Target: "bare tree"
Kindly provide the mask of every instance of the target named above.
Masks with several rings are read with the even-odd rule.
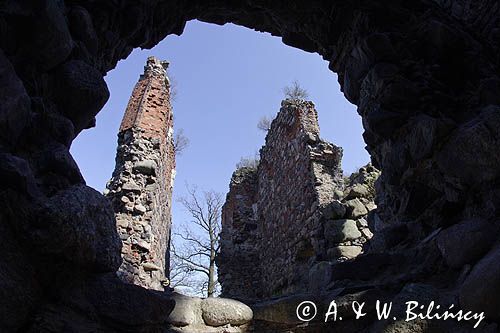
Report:
[[[202,294],[201,289],[197,287],[199,285],[198,281],[194,275],[187,269],[184,262],[178,257],[174,255],[170,255],[170,272],[169,286],[180,292],[185,294],[189,294],[193,296],[199,296]],[[175,232],[174,237],[171,242],[170,247],[171,254],[178,252],[177,247],[178,239],[175,239]]]
[[[176,78],[174,77],[169,73],[168,77],[169,79],[170,96],[170,100],[171,102],[175,102],[177,100],[178,92],[178,84]]]
[[[176,285],[178,281],[187,282],[185,277],[199,272],[204,277],[197,286],[193,285],[189,286],[212,298],[218,289],[218,282],[215,262],[220,250],[221,210],[223,203],[223,196],[219,193],[212,191],[205,191],[200,195],[195,187],[191,187],[187,186],[188,195],[178,200],[184,207],[190,215],[192,219],[183,229],[181,232],[174,232],[174,237],[183,244],[179,247],[171,245],[172,261],[176,267],[175,272],[178,276],[175,279],[171,274],[172,285]]]
[[[271,126],[272,119],[266,116],[264,116],[260,118],[257,124],[257,128],[265,132],[269,131],[269,130]]]
[[[189,139],[185,135],[183,129],[181,128],[182,129],[178,129],[174,135],[174,152],[176,156],[178,156],[182,154],[182,153],[189,144]]]
[[[260,162],[260,155],[256,152],[254,156],[252,157],[242,157],[238,163],[236,164],[236,168],[239,169],[244,167],[256,169],[258,166]]]
[[[177,256],[171,256],[170,259],[169,276],[170,274],[169,281],[169,286],[175,289],[185,287],[189,287],[189,281],[188,283],[189,275],[182,267],[182,263]],[[171,253],[176,253],[176,244],[172,241],[170,245],[170,249]]]
[[[286,98],[296,100],[301,99],[306,100],[309,96],[309,95],[307,91],[301,87],[297,80],[295,80],[292,84],[291,86],[287,86],[283,89],[283,93],[284,93]]]

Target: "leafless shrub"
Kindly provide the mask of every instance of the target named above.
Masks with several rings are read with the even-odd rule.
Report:
[[[292,84],[291,86],[286,86],[283,90],[284,93],[286,98],[294,100],[298,100],[302,99],[303,100],[308,99],[309,95],[307,91],[301,87],[297,80],[295,80]]]
[[[174,144],[173,142],[174,148],[174,152],[176,156],[180,156],[184,150],[188,147],[189,143],[189,139],[184,133],[183,129],[181,128],[182,129],[178,129],[174,135]]]

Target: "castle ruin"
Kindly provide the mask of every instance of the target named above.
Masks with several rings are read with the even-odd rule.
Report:
[[[281,108],[268,131],[265,144],[260,151],[260,161],[257,168],[243,167],[234,171],[222,215],[221,252],[219,259],[219,276],[225,296],[252,302],[272,297],[310,290],[317,281],[310,282],[309,275],[313,266],[345,259],[352,259],[361,253],[363,246],[371,236],[365,217],[375,206],[364,181],[351,184],[344,181],[341,167],[342,149],[321,139],[316,111],[313,102],[288,99],[282,102]],[[369,165],[373,182],[378,176],[378,172]],[[358,190],[353,190],[354,184]]]
[[[0,203],[0,246],[3,254],[0,260],[0,331],[5,332],[89,332],[161,332],[175,304],[168,296],[123,282],[115,276],[121,261],[121,244],[109,200],[88,186],[70,152],[71,142],[85,129],[95,126],[95,118],[110,96],[103,77],[136,48],[151,48],[169,35],[181,35],[187,22],[194,19],[217,24],[232,23],[281,37],[284,43],[308,52],[318,52],[335,75],[347,100],[356,105],[364,127],[363,137],[374,167],[383,171],[377,183],[376,211],[368,222],[375,233],[365,254],[329,267],[329,291],[342,307],[354,300],[372,305],[377,298],[401,304],[410,299],[424,303],[439,299],[444,306],[483,312],[487,318],[476,331],[470,323],[427,319],[405,322],[400,308],[393,308],[399,320],[379,321],[369,318],[325,323],[318,319],[316,331],[369,332],[496,332],[500,321],[500,279],[498,238],[500,227],[500,160],[498,152],[500,116],[500,7],[496,1],[449,0],[381,1],[258,0],[232,1],[120,1],[5,1],[0,6],[0,81],[3,87],[0,96]],[[305,299],[296,299],[287,312],[294,317],[294,307]]]
[[[167,71],[168,63],[149,56],[143,73],[134,88],[126,109],[118,134],[118,145],[115,170],[107,186],[106,196],[111,200],[115,213],[119,235],[123,243],[122,252],[123,262],[118,272],[119,277],[124,281],[160,291],[168,284],[172,188],[175,175],[175,156],[173,142],[173,115],[170,100],[170,87]]]

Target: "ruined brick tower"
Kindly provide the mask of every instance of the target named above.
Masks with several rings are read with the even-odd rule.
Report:
[[[123,281],[162,291],[168,276],[171,215],[171,202],[173,182],[175,174],[175,158],[173,140],[173,116],[170,101],[170,86],[166,71],[169,62],[160,61],[154,57],[149,57],[142,75],[133,90],[119,130],[115,170],[111,179],[107,185],[106,195],[110,198],[115,212],[118,231],[123,243],[122,253],[123,261],[118,274]]]

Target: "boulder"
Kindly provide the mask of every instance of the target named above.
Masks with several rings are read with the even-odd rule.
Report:
[[[347,207],[347,213],[348,217],[353,218],[355,219],[365,215],[369,212],[368,211],[362,202],[357,198],[349,200],[344,203]]]
[[[500,127],[500,107],[491,105],[483,109],[480,115],[456,129],[448,141],[443,146],[437,157],[438,167],[447,175],[456,177],[466,184],[470,185],[489,182],[497,178],[500,172],[500,156],[498,153],[497,148],[500,143],[500,136],[497,131],[491,130]]]
[[[369,190],[367,186],[363,184],[354,184],[353,186],[348,189],[348,195],[347,193],[346,199],[365,198],[369,196],[370,195]]]
[[[361,218],[357,220],[356,219],[356,223],[359,228],[366,228],[368,227],[368,223],[365,218]]]
[[[283,323],[291,325],[295,325],[300,323],[296,315],[296,308],[302,301],[314,298],[308,295],[294,294],[293,295],[282,297],[278,299],[268,300],[258,303],[252,306],[254,310],[254,320],[269,323]]]
[[[476,219],[465,220],[442,231],[438,236],[437,241],[437,245],[443,257],[449,266],[455,268],[461,268],[464,264],[473,262],[486,253],[491,247],[496,238],[496,234],[494,225],[488,221]]]
[[[113,324],[119,332],[137,332],[137,327],[157,326],[166,322],[169,315],[174,307],[175,303],[171,298],[169,294],[153,291],[131,284],[122,282],[115,274],[104,274],[91,279],[87,284],[84,290],[85,295],[90,304],[92,304],[96,312],[100,317]]]
[[[27,226],[27,232],[33,245],[41,252],[50,255],[60,255],[75,264],[97,272],[103,272],[116,271],[121,263],[121,243],[117,233],[114,214],[108,201],[104,200],[100,193],[85,185],[75,185],[52,196],[38,211],[36,225]]]
[[[202,316],[206,324],[210,326],[215,326],[215,327],[229,324],[235,326],[239,326],[247,323],[251,321],[253,317],[252,309],[243,303],[235,300],[223,298],[216,298],[210,297],[201,301]]]
[[[125,217],[117,217],[116,220],[116,225],[119,227],[124,228],[128,228],[129,224],[129,220]]]
[[[484,312],[488,319],[497,321],[500,320],[500,299],[498,296],[500,293],[500,264],[500,246],[496,246],[481,260],[476,264],[462,286],[460,292],[460,304],[462,308],[477,312]]]
[[[333,201],[325,207],[323,211],[323,214],[326,218],[331,219],[339,219],[344,218],[346,212],[346,208],[343,204],[338,201]]]
[[[2,89],[0,92],[0,140],[12,143],[15,143],[28,122],[30,113],[29,109],[30,105],[30,99],[25,90],[22,82],[17,75],[11,63],[0,49],[0,82]]]
[[[329,240],[334,243],[338,243],[350,240],[356,239],[362,236],[356,225],[356,223],[354,220],[346,219],[341,219],[339,220],[330,220],[325,223],[324,228],[325,237]]]
[[[176,293],[173,293],[172,298],[175,302],[175,306],[169,316],[167,322],[175,326],[185,326],[190,325],[203,324],[201,306],[202,299],[195,297],[191,297]]]
[[[359,246],[337,246],[332,248],[327,251],[329,257],[331,258],[335,258],[344,257],[350,259],[357,257],[362,252],[362,248]]]
[[[309,288],[311,292],[316,293],[320,293],[324,289],[326,289],[326,287],[332,278],[332,269],[333,263],[326,261],[321,261],[312,266],[309,272]]]
[[[73,122],[75,133],[79,133],[83,129],[91,127],[95,125],[95,116],[104,105],[109,97],[109,91],[101,73],[96,69],[83,61],[77,60],[71,60],[57,67],[54,73],[54,77],[56,96],[56,100],[63,114],[65,115]]]

